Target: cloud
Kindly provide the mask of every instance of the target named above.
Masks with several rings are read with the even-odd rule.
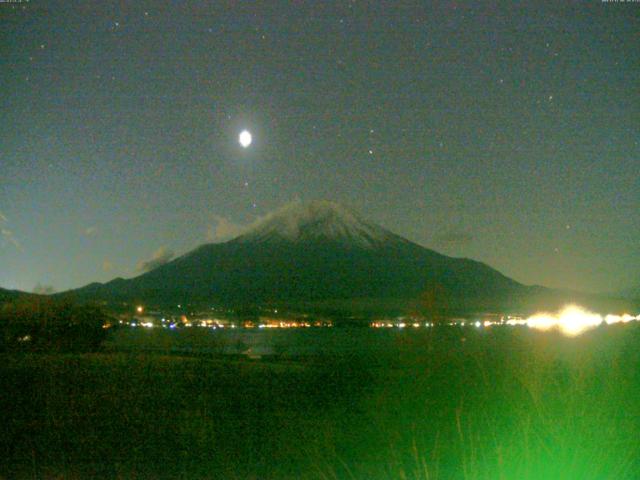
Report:
[[[3,245],[12,245],[18,250],[22,252],[24,251],[22,246],[20,242],[16,239],[14,233],[10,229],[5,226],[8,224],[8,218],[0,211],[0,236]]]
[[[35,287],[33,289],[33,293],[43,295],[49,295],[55,293],[55,289],[53,286],[47,285],[43,285],[39,283],[37,283]]]
[[[83,234],[88,237],[96,236],[98,228],[94,226],[89,226],[91,227],[88,227],[83,230]]]
[[[246,226],[233,223],[225,217],[216,215],[213,218],[216,223],[215,225],[209,225],[207,232],[207,241],[214,242],[220,242],[232,239],[238,236],[244,232],[246,228]]]
[[[474,236],[467,232],[460,231],[450,230],[437,235],[434,240],[436,247],[443,248],[461,247],[465,247],[471,244],[474,240]]]
[[[0,234],[5,244],[10,244],[14,246],[18,250],[22,253],[24,250],[21,244],[15,237],[12,231],[6,228],[0,228]]]
[[[164,245],[156,250],[153,254],[150,259],[138,262],[136,268],[138,272],[147,272],[159,267],[169,262],[176,254],[171,250],[167,249]]]
[[[102,264],[102,268],[104,272],[110,272],[112,269],[113,271],[113,264],[107,259],[105,259]]]

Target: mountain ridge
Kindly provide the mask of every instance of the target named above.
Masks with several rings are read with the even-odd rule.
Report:
[[[0,302],[12,301],[23,298],[32,298],[38,296],[37,294],[22,291],[18,290],[15,290],[0,288]]]
[[[543,287],[529,287],[521,284],[483,263],[472,259],[449,257],[399,236],[377,225],[366,222],[358,215],[333,202],[317,201],[309,203],[298,202],[284,207],[258,221],[236,238],[222,243],[204,244],[169,262],[131,279],[115,279],[104,284],[93,284],[61,294],[81,298],[114,302],[140,302],[172,305],[189,303],[207,305],[213,304],[234,306],[263,305],[317,305],[338,304],[347,306],[356,300],[373,305],[387,305],[434,315],[454,315],[470,312],[523,310],[535,303],[554,306],[575,295],[562,294]]]

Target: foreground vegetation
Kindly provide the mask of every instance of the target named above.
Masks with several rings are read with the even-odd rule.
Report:
[[[0,352],[91,352],[99,349],[107,334],[105,327],[109,324],[109,319],[99,307],[87,304],[80,305],[64,300],[54,300],[48,297],[28,297],[23,299],[18,298],[12,302],[0,303]]]
[[[574,339],[520,329],[482,330],[445,328],[397,335],[394,348],[371,355],[307,359],[303,361],[256,362],[215,358],[123,353],[4,353],[0,370],[0,478],[191,478],[260,479],[628,479],[640,478],[640,349],[640,329],[635,324],[601,328]]]

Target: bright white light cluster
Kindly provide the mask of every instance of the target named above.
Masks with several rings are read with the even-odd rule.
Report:
[[[479,329],[502,325],[515,326],[524,326],[542,331],[557,329],[566,336],[576,336],[603,324],[609,325],[617,323],[627,323],[633,321],[640,321],[640,315],[634,316],[629,314],[617,315],[610,314],[605,317],[576,305],[568,305],[555,313],[540,312],[528,318],[509,317],[505,319],[488,320],[484,319],[470,320],[456,319],[446,323],[441,323],[442,326],[473,326]],[[410,326],[417,327],[433,327],[437,324],[427,322],[423,324],[415,321],[405,324],[404,317],[400,317],[395,321],[374,321],[369,325],[374,328],[404,328]]]
[[[568,336],[576,336],[600,325],[604,322],[609,325],[616,323],[625,323],[636,320],[640,320],[640,315],[634,316],[628,314],[620,315],[607,315],[605,318],[598,314],[586,310],[576,305],[568,305],[560,311],[554,314],[546,313],[539,313],[532,316],[525,320],[507,320],[507,325],[525,325],[531,328],[544,331],[552,329],[558,329],[564,334]]]

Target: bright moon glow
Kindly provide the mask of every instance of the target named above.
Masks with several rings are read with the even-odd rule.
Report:
[[[240,133],[239,138],[239,142],[242,147],[245,148],[249,147],[250,144],[251,146],[252,140],[252,136],[250,132],[246,130],[244,130]]]

